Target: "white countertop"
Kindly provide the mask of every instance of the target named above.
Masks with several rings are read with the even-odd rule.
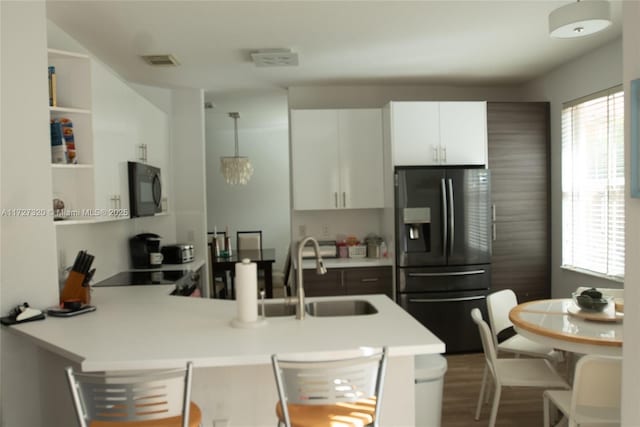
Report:
[[[391,266],[392,262],[391,258],[323,258],[323,261],[326,268],[354,268]],[[309,258],[302,261],[303,269],[315,269],[316,263],[315,258]]]
[[[190,359],[196,367],[212,367],[269,364],[272,353],[324,353],[328,357],[339,357],[360,346],[388,346],[390,356],[444,353],[445,344],[386,296],[382,295],[312,298],[306,301],[357,299],[368,300],[379,312],[371,315],[340,317],[307,317],[303,320],[297,320],[293,317],[269,317],[264,327],[243,329],[231,327],[230,323],[236,313],[235,301],[168,296],[173,286],[156,285],[100,288],[93,290],[92,303],[97,306],[97,311],[70,318],[47,317],[44,321],[37,321],[8,327],[14,332],[53,352],[80,363],[83,371],[171,368],[181,366]],[[267,300],[270,304],[282,300]]]

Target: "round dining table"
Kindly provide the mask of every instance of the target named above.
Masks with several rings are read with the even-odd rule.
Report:
[[[572,299],[549,299],[532,301],[520,304],[510,311],[509,317],[516,331],[523,336],[546,346],[575,353],[615,356],[622,356],[623,330],[623,314],[615,313],[614,319],[602,320],[590,320],[588,315],[582,315]]]

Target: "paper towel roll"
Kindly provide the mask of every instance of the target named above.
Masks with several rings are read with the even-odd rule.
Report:
[[[237,308],[237,320],[244,323],[256,322],[258,318],[257,293],[257,267],[255,263],[251,263],[249,259],[243,259],[241,263],[235,263],[235,289]]]

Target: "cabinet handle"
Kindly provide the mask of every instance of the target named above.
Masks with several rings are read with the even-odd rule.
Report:
[[[338,193],[336,192],[334,192],[334,202],[335,208],[338,208]]]
[[[379,281],[379,278],[362,278],[361,281],[362,282],[366,283],[369,282],[375,282]]]
[[[433,146],[433,158],[434,162],[438,162],[438,148],[437,146]]]
[[[447,162],[447,154],[446,147],[441,147],[442,151],[442,162],[445,163]]]
[[[145,161],[148,161],[148,148],[147,144],[144,144],[144,157]]]
[[[471,270],[467,271],[450,272],[432,273],[409,273],[408,276],[411,277],[436,277],[459,276],[465,276],[470,275],[485,274],[486,270]]]
[[[440,303],[451,302],[470,301],[481,300],[487,298],[484,296],[474,296],[472,297],[449,298],[417,299],[409,299],[409,303]]]
[[[343,207],[346,208],[346,192],[343,192],[342,195],[343,203]]]

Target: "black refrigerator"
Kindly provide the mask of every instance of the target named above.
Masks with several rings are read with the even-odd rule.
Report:
[[[445,342],[447,353],[474,352],[482,349],[478,329],[469,316],[472,308],[480,308],[486,319],[486,296],[489,292],[491,279],[491,202],[489,170],[480,168],[424,167],[402,167],[395,170],[396,266],[396,292],[398,303],[419,321]]]

